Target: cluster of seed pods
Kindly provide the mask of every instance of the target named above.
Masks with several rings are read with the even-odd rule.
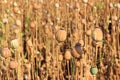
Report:
[[[0,0],[0,14],[1,12],[0,19],[0,80],[119,80],[120,78],[120,20],[120,0]]]

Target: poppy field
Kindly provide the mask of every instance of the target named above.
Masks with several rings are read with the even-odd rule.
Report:
[[[120,0],[0,0],[0,80],[120,80]]]

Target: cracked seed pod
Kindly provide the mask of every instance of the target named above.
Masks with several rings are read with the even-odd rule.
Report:
[[[72,57],[71,52],[68,50],[66,51],[64,56],[66,60],[70,60]]]
[[[10,64],[9,65],[11,69],[13,69],[17,68],[18,64],[18,62],[16,61],[10,61]]]
[[[80,54],[74,49],[76,48],[72,48],[72,56],[76,58],[79,58],[80,56]]]
[[[80,56],[82,53],[82,45],[81,47],[80,43],[77,43],[73,49],[72,47],[72,55],[76,58],[80,58]]]
[[[92,31],[92,36],[93,40],[98,41],[104,40],[103,39],[103,33],[101,29],[99,28],[95,28],[93,32]]]
[[[61,42],[65,41],[67,36],[67,32],[65,30],[61,29],[57,31],[56,36],[56,40],[60,42]]]
[[[9,48],[5,47],[7,48],[3,48],[2,51],[2,56],[5,58],[7,58],[11,56],[11,50],[10,52]]]

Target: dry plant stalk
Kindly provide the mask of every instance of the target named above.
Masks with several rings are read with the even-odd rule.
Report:
[[[120,70],[120,4],[119,0],[23,0],[0,0],[0,14],[1,12],[0,19],[0,80],[100,80],[98,79],[105,80],[120,80],[119,74],[120,76],[119,68]]]

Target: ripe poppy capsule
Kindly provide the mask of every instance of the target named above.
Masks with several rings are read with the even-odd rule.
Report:
[[[67,36],[67,32],[65,30],[61,29],[57,31],[56,36],[56,40],[60,42],[61,42],[65,41]]]
[[[6,58],[10,57],[11,55],[11,50],[10,52],[9,48],[3,48],[2,51],[2,56]]]
[[[72,57],[71,53],[68,49],[65,53],[65,58],[66,60],[70,60]]]
[[[10,61],[10,64],[9,65],[11,69],[13,69],[17,68],[18,64],[18,62],[16,61]]]
[[[95,28],[92,34],[92,36],[93,40],[98,41],[104,40],[103,39],[103,33],[101,29],[99,28]]]
[[[58,60],[61,61],[63,60],[63,55],[61,53],[58,57]]]
[[[21,26],[22,24],[20,20],[16,20],[16,24],[17,26]]]

